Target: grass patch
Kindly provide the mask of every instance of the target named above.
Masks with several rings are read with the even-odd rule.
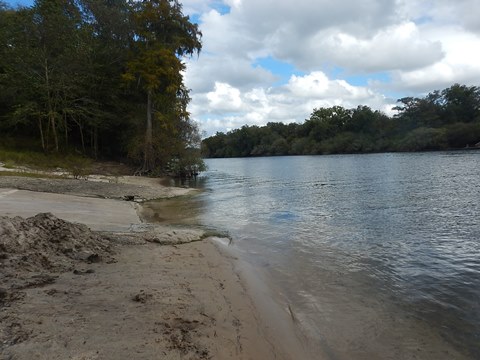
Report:
[[[80,178],[88,176],[90,173],[93,161],[88,158],[76,155],[46,154],[42,152],[38,152],[26,150],[14,150],[6,148],[0,148],[0,161],[4,163],[4,167],[11,169],[13,169],[18,166],[25,166],[34,170],[49,171],[60,169],[64,169],[70,173],[75,178]]]
[[[4,168],[9,169],[14,169],[15,167],[15,165],[10,161],[6,161],[3,166]]]

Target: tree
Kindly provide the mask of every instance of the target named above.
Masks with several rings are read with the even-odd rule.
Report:
[[[32,8],[19,9],[11,14],[12,22],[8,25],[7,38],[8,44],[5,57],[4,79],[11,93],[15,95],[15,101],[9,119],[18,124],[33,125],[38,129],[41,145],[44,151],[60,151],[62,132],[66,148],[68,144],[69,121],[93,113],[93,101],[85,95],[85,84],[89,83],[87,75],[90,69],[86,66],[86,39],[80,11],[75,2],[67,0],[37,0]]]
[[[441,92],[444,100],[445,105],[444,105],[446,121],[448,123],[463,122],[467,123],[480,121],[480,88],[475,86],[468,87],[468,86],[457,84],[455,84]]]
[[[334,106],[329,108],[325,108],[315,109],[311,115],[310,119],[307,120],[305,126],[310,129],[309,132],[309,136],[317,141],[320,141],[327,138],[332,137],[344,130],[345,126],[350,122],[352,111],[339,106]]]
[[[158,157],[156,153],[153,141],[154,135],[154,119],[161,123],[162,127],[169,127],[168,121],[174,117],[183,115],[176,112],[180,109],[177,102],[189,97],[186,93],[181,73],[184,69],[184,65],[181,61],[181,57],[193,55],[200,52],[201,46],[201,34],[197,25],[190,22],[188,16],[183,15],[181,6],[177,0],[144,0],[142,1],[131,1],[132,13],[131,19],[134,29],[130,47],[130,56],[124,76],[124,80],[129,83],[138,84],[138,90],[142,92],[146,100],[146,120],[143,153],[143,166],[139,169],[138,173],[148,173],[155,169]]]
[[[8,64],[7,55],[9,51],[10,38],[10,28],[14,23],[12,17],[13,11],[8,8],[6,3],[0,0],[0,120],[7,114],[10,105],[13,99],[9,95],[9,87],[6,80]],[[1,128],[6,126],[2,123],[0,123]]]
[[[199,53],[201,33],[182,13],[180,4],[175,0],[138,1],[134,0],[36,0],[33,6],[28,8],[9,8],[0,0],[0,126],[5,134],[28,137],[31,145],[33,136],[38,136],[38,145],[46,152],[81,152],[88,155],[118,158],[133,154],[131,159],[141,166],[142,172],[151,172],[155,167],[162,168],[173,158],[186,158],[185,162],[198,163],[200,140],[198,128],[190,119],[187,108],[190,98],[181,74],[185,67],[181,58]],[[144,126],[145,111],[148,119]]]

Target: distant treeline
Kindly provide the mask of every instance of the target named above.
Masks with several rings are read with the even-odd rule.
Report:
[[[305,120],[303,124],[293,123],[287,124],[270,122],[265,126],[247,126],[225,133],[218,133],[202,141],[202,152],[205,157],[238,157],[284,155],[302,155],[348,153],[360,153],[394,151],[415,151],[473,147],[480,142],[480,87],[456,84],[442,91],[433,91],[423,98],[407,97],[398,100],[399,106],[395,107],[397,114],[391,117],[379,111],[375,111],[367,106],[360,106],[355,109],[346,109],[340,106],[326,108],[314,109],[309,119]]]
[[[181,4],[176,0],[159,0],[141,1],[119,0],[104,1],[90,0],[35,0],[33,6],[12,8],[0,0],[0,146],[10,143],[17,147],[24,143],[28,149],[58,154],[79,153],[96,158],[129,158],[138,168],[141,173],[160,171],[170,164],[182,167],[200,160],[199,153],[195,155],[192,149],[199,148],[200,138],[197,126],[190,118],[186,108],[189,101],[189,91],[184,85],[182,74],[185,66],[181,59],[198,53],[201,48],[201,34],[196,24],[191,23],[188,17],[183,15]]]

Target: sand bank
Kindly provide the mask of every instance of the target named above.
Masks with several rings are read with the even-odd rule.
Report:
[[[7,245],[0,247],[3,270],[15,264],[0,286],[0,358],[11,359],[284,359],[304,358],[301,346],[292,346],[296,339],[285,341],[291,334],[281,331],[282,337],[277,338],[277,323],[268,323],[269,317],[262,314],[252,296],[252,290],[241,277],[234,258],[219,249],[220,245],[208,240],[200,230],[144,225],[130,212],[139,204],[120,200],[127,194],[145,198],[156,198],[160,194],[184,194],[186,190],[164,189],[156,183],[152,185],[72,180],[49,180],[0,177],[0,205],[8,202],[8,214],[28,216],[29,212],[52,211],[66,220],[81,222],[103,232],[92,232],[88,229],[68,225],[51,215],[35,220],[39,230],[35,230],[31,221],[26,229],[21,219],[7,221],[0,230],[2,241],[8,237],[31,248],[31,255],[23,256],[24,266],[19,266],[22,253],[10,253]],[[101,249],[80,246],[77,240],[83,237],[103,244]],[[58,242],[57,247],[41,246],[37,240]],[[60,192],[64,195],[39,193],[33,190]],[[98,200],[106,195],[115,200]],[[15,202],[14,196],[20,196],[23,202]],[[75,206],[79,206],[79,217],[75,216]],[[41,221],[47,221],[52,225],[46,228]],[[7,212],[5,207],[0,209],[0,216]],[[15,191],[18,187],[29,190],[24,192]],[[68,203],[69,208],[57,208]],[[74,202],[72,196],[81,197]],[[93,205],[97,200],[104,203]]]

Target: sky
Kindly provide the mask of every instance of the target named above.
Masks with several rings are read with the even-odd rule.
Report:
[[[246,125],[263,125],[269,122],[302,122],[309,117],[315,108],[339,105],[350,109],[363,104],[392,115],[397,99],[406,96],[423,96],[434,90],[441,90],[456,83],[480,86],[480,22],[478,18],[479,0],[215,0],[182,0],[183,12],[200,25],[203,47],[200,55],[186,60],[185,83],[191,90],[191,101],[189,108],[192,118],[197,121],[205,137],[220,131],[225,132]],[[29,5],[31,1],[9,1]]]

